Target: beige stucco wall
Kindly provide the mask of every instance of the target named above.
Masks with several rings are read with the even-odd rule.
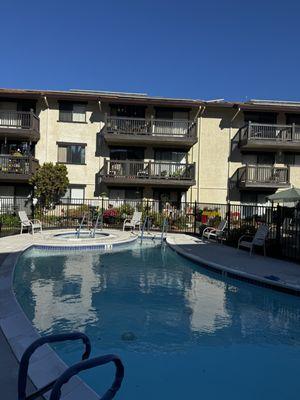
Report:
[[[37,144],[36,149],[36,156],[42,165],[45,162],[57,163],[57,142],[69,142],[86,144],[85,151],[85,165],[73,165],[67,164],[68,174],[70,184],[85,185],[85,198],[94,198],[95,184],[95,175],[100,169],[103,163],[103,157],[96,156],[97,135],[103,123],[103,112],[100,113],[99,106],[95,101],[87,104],[86,123],[58,122],[59,115],[58,102],[53,100],[48,100],[49,108],[45,106],[44,102],[40,101],[38,105],[40,124],[41,138]]]
[[[240,127],[244,125],[244,119],[243,112],[237,112],[237,109],[214,107],[199,110],[198,119],[198,142],[188,152],[188,162],[196,162],[196,185],[189,189],[187,195],[187,201],[199,201],[203,203],[225,203],[228,198],[228,179],[234,175],[238,168],[247,163],[255,162],[255,157],[250,154],[242,155],[234,139]],[[40,119],[41,138],[36,147],[36,156],[42,163],[47,161],[57,162],[57,141],[65,142],[86,143],[86,165],[67,165],[69,176],[70,184],[79,184],[86,185],[85,198],[94,198],[95,176],[103,165],[104,158],[109,156],[108,148],[104,142],[97,146],[99,135],[104,119],[104,113],[108,111],[108,104],[101,104],[101,111],[97,102],[88,102],[86,124],[76,123],[68,123],[58,122],[58,102],[54,100],[49,101],[49,109],[45,104],[44,100],[40,100],[37,108]],[[290,167],[290,182],[295,186],[300,187],[300,156],[296,156],[296,164]],[[153,148],[148,146],[145,151],[145,160],[153,160],[154,154]],[[277,122],[285,125],[285,114],[279,113]],[[147,188],[144,192],[145,197],[151,198],[153,189]],[[152,106],[145,110],[148,117],[155,114]],[[197,111],[195,108],[190,115],[190,119],[194,118]],[[276,157],[277,165],[283,165],[278,162],[278,154]]]

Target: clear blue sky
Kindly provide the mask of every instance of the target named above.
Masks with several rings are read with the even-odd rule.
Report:
[[[138,92],[144,92],[155,96],[186,97],[202,99],[223,98],[230,100],[243,100],[254,98],[300,100],[300,44],[300,2],[296,0],[275,1],[261,0],[218,0],[176,0],[172,1],[158,0],[149,1],[139,0],[51,0],[27,1],[1,0],[0,17],[0,87],[44,89],[68,89],[72,88]]]

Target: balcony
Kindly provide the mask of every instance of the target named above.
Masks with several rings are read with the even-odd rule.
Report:
[[[183,164],[171,162],[142,161],[137,161],[127,160],[123,161],[115,160],[109,160],[105,159],[103,169],[100,171],[101,181],[111,185],[121,185],[123,184],[137,186],[153,186],[157,187],[161,186],[166,187],[180,187],[187,188],[195,184],[195,164]]]
[[[254,165],[248,165],[243,167],[242,167],[237,170],[237,187],[244,189],[273,189],[289,187],[289,171],[288,167],[277,167],[261,165],[260,166]]]
[[[282,125],[260,124],[250,122],[239,130],[239,145],[242,150],[254,150],[258,151],[273,150],[281,150],[300,151],[300,126],[294,124],[292,125]]]
[[[184,120],[174,120],[150,119],[138,118],[116,117],[106,117],[105,125],[103,133],[107,143],[113,145],[146,145],[144,144],[157,145],[166,147],[173,146],[171,147],[189,148],[197,142],[197,126],[194,121]]]
[[[0,155],[0,182],[27,182],[37,169],[39,164],[37,160],[30,156],[20,156]]]
[[[8,139],[16,139],[25,140],[38,141],[40,137],[39,123],[39,119],[33,112],[29,112],[13,111],[0,110],[0,138],[6,137]]]

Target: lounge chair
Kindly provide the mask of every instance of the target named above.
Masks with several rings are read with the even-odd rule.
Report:
[[[250,249],[250,255],[252,255],[253,247],[255,246],[259,246],[263,247],[264,253],[264,257],[266,254],[266,245],[265,247],[267,237],[269,232],[269,227],[265,224],[261,224],[263,225],[260,225],[256,232],[254,236],[250,235],[244,235],[239,238],[238,244],[238,248],[243,247]],[[248,241],[243,239],[247,239],[245,238],[252,239],[252,240]]]
[[[42,225],[40,221],[36,219],[30,220],[28,217],[26,212],[24,211],[19,211],[18,214],[21,221],[21,230],[20,232],[22,235],[23,231],[23,227],[28,228],[28,234],[31,227],[32,234],[34,234],[34,229],[40,229],[40,232],[42,232]]]
[[[140,231],[141,226],[142,212],[137,212],[135,211],[132,218],[130,219],[125,219],[123,225],[123,231],[125,231],[125,228],[131,228],[131,230],[134,230],[137,226]]]
[[[225,219],[221,221],[217,228],[213,227],[207,227],[203,230],[202,235],[202,239],[206,238],[208,239],[213,238],[217,240],[220,238],[221,240],[227,226],[227,220]]]

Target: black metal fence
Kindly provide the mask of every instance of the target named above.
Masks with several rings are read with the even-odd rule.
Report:
[[[102,214],[104,228],[122,228],[124,220],[131,217],[136,210],[142,212],[142,219],[149,218],[151,230],[161,230],[164,218],[168,218],[169,231],[201,235],[204,228],[208,226],[218,227],[222,220],[227,219],[227,227],[224,233],[224,242],[229,245],[236,246],[239,238],[244,234],[254,234],[259,224],[266,223],[269,227],[269,234],[267,244],[267,254],[276,257],[300,261],[300,208],[296,207],[266,206],[235,204],[216,204],[192,202],[184,202],[176,206],[164,202],[145,200],[110,200],[106,199],[92,200],[73,199],[69,201],[63,200],[51,210],[45,210],[38,206],[33,205],[31,199],[19,197],[0,197],[0,236],[12,235],[20,231],[20,222],[18,216],[18,211],[25,210],[30,218],[35,218],[41,220],[44,229],[54,229],[77,228],[84,214],[89,214],[91,223],[95,220],[98,212]]]

